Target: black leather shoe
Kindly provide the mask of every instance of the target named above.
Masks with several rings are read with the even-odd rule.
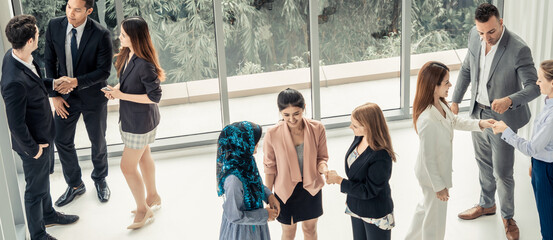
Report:
[[[99,199],[100,202],[106,202],[109,200],[111,193],[111,192],[105,180],[101,180],[94,183],[97,191],[97,195]]]
[[[72,187],[68,186],[65,192],[58,199],[55,203],[56,206],[61,207],[71,202],[76,196],[84,194],[86,190],[84,183],[82,183],[77,187]]]
[[[52,236],[48,234],[45,234],[47,235],[43,238],[41,239],[46,240],[58,240]]]
[[[49,227],[57,225],[66,225],[71,224],[80,219],[77,215],[70,215],[59,212],[56,211],[53,216],[48,217],[44,219],[45,225],[45,227]]]

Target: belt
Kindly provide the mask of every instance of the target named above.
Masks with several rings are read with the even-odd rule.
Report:
[[[476,105],[481,109],[491,109],[491,107],[489,106],[484,105],[480,103],[476,102]]]

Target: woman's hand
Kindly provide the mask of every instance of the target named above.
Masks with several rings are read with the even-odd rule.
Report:
[[[106,90],[102,89],[101,91],[105,94],[105,97],[111,100],[116,99],[120,99],[123,94],[119,89],[120,88],[115,88],[108,85],[106,87],[110,90]]]
[[[479,122],[479,126],[481,129],[492,128],[497,121],[493,119],[483,119],[485,120],[480,120]]]
[[[327,164],[323,163],[318,166],[318,171],[320,174],[324,174],[325,176],[326,177],[328,173],[329,169],[328,171],[328,167]]]
[[[278,213],[276,209],[272,209],[269,207],[264,208],[267,210],[268,214],[268,218],[267,220],[268,222],[271,221],[275,220],[278,216]]]
[[[498,134],[504,132],[507,127],[508,129],[508,127],[505,122],[501,121],[497,122],[493,125],[493,130],[494,134]]]
[[[277,216],[279,215],[280,211],[280,204],[279,202],[274,195],[275,194],[271,194],[268,199],[269,206],[272,210],[273,209],[277,210]]]
[[[326,179],[327,184],[341,184],[343,178],[339,176],[335,170],[330,170],[332,171],[328,171],[328,172],[327,181]]]
[[[436,196],[439,200],[444,201],[448,201],[449,197],[448,189],[446,188],[444,188],[444,189],[436,193]]]

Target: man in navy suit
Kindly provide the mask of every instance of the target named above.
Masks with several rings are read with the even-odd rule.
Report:
[[[111,35],[107,29],[89,17],[93,10],[94,0],[68,0],[66,8],[66,16],[51,19],[46,32],[45,59],[46,77],[55,78],[67,76],[69,82],[60,85],[60,91],[51,95],[56,114],[54,122],[56,126],[55,143],[62,166],[64,177],[68,186],[65,192],[56,202],[56,206],[63,206],[69,203],[77,196],[83,194],[86,190],[82,177],[74,142],[76,125],[78,120],[82,114],[91,145],[91,157],[94,168],[91,176],[95,183],[98,197],[101,202],[109,201],[110,191],[105,180],[108,173],[107,150],[105,135],[107,116],[107,101],[100,89],[108,85],[106,81],[110,74],[113,54],[112,50]],[[59,92],[68,92],[73,89],[69,94],[60,94]]]
[[[2,70],[2,77],[0,81],[1,93],[4,101],[11,137],[12,147],[22,159],[26,184],[24,199],[28,228],[32,239],[55,239],[46,233],[45,226],[74,223],[80,217],[73,215],[65,215],[54,210],[50,194],[49,172],[53,150],[54,129],[52,113],[48,97],[48,92],[59,86],[64,80],[42,79],[42,75],[38,66],[33,60],[31,53],[38,48],[38,30],[35,17],[28,15],[20,15],[11,19],[6,27],[6,35],[13,49],[8,50],[3,59]]]

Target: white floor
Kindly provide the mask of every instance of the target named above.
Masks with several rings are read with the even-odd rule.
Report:
[[[48,232],[59,239],[194,239],[217,239],[222,213],[222,199],[217,197],[215,179],[215,166],[216,146],[206,146],[175,151],[155,153],[157,172],[157,185],[163,200],[162,208],[156,213],[154,222],[140,230],[130,231],[125,228],[134,220],[130,212],[135,206],[134,201],[118,166],[119,158],[111,158],[110,172],[107,180],[112,192],[111,200],[104,204],[99,203],[90,175],[91,171],[89,162],[82,163],[89,166],[82,173],[88,191],[70,204],[57,210],[72,214],[78,214],[81,218],[76,224],[68,226],[59,226],[48,228]],[[454,187],[451,191],[447,222],[446,239],[492,240],[505,238],[500,213],[470,221],[463,221],[456,218],[457,213],[477,203],[479,196],[478,171],[474,158],[470,134],[466,132],[456,132],[454,152]],[[394,166],[391,184],[397,224],[392,233],[392,239],[404,239],[409,226],[414,209],[421,196],[419,187],[413,172],[413,167],[417,153],[418,139],[409,121],[393,122],[391,126],[393,143],[398,156],[398,161]],[[515,193],[516,219],[520,228],[521,240],[533,240],[540,239],[538,218],[535,203],[528,173],[528,158],[518,154],[515,164],[515,176],[516,186]],[[349,217],[344,214],[345,195],[339,192],[339,186],[324,186],[323,196],[324,214],[320,219],[318,229],[319,239],[352,239],[351,227]],[[344,155],[352,140],[351,130],[345,129],[328,130],[329,167],[344,175]],[[53,201],[65,191],[65,184],[59,165],[51,178],[51,190]],[[281,239],[281,229],[277,222],[269,223],[272,239]],[[262,148],[256,157],[262,175]],[[296,239],[303,239],[300,227]]]

